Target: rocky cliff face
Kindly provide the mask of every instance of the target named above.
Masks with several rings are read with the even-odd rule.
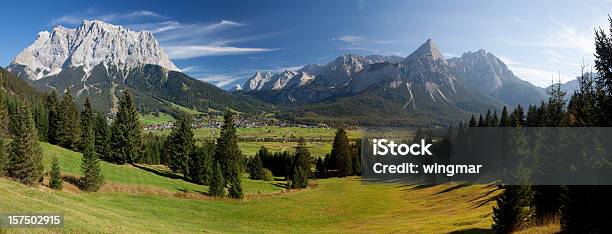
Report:
[[[113,25],[99,21],[84,21],[78,28],[70,29],[59,26],[55,26],[51,32],[44,31],[39,33],[35,42],[18,54],[9,66],[8,70],[27,80],[39,80],[46,77],[58,74],[65,70],[82,70],[84,74],[84,80],[96,66],[101,65],[107,68],[113,67],[123,72],[124,77],[133,68],[148,64],[157,65],[175,71],[179,70],[169,59],[151,32],[135,32],[120,26]]]

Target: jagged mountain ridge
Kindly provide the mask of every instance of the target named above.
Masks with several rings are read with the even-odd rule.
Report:
[[[127,72],[137,66],[145,64],[159,65],[170,70],[178,71],[179,69],[172,63],[151,32],[135,32],[121,26],[112,25],[101,21],[89,21],[85,20],[78,28],[71,29],[56,25],[51,32],[44,31],[39,33],[35,42],[18,54],[14,60],[9,66],[8,70],[30,80],[38,80],[45,77],[58,74],[65,69],[81,68],[87,74],[96,66],[102,64],[108,67],[116,67],[123,72]]]
[[[316,77],[311,83],[297,88],[247,91],[246,94],[271,102],[279,104],[293,110],[292,118],[313,121],[324,119],[331,122],[339,120],[356,124],[423,125],[449,124],[465,118],[467,114],[488,109],[500,109],[504,104],[496,99],[472,88],[453,74],[453,70],[432,41],[428,40],[408,56],[397,62],[384,61],[377,63],[364,62],[364,57],[356,55],[343,55],[327,65],[307,66],[300,70],[309,69]],[[330,79],[325,70],[341,75]],[[322,85],[335,82],[333,87]],[[312,70],[313,66],[320,70]]]
[[[178,111],[172,103],[204,112],[214,109],[221,110],[227,107],[242,111],[258,111],[261,107],[261,103],[233,95],[211,84],[194,79],[182,73],[169,59],[152,33],[144,31],[138,32],[99,21],[85,21],[77,29],[69,29],[56,25],[51,33],[41,32],[34,43],[17,55],[9,67],[10,71],[41,90],[57,90],[60,94],[69,89],[80,102],[89,97],[95,109],[102,112],[114,112],[118,105],[117,101],[123,90],[130,90],[134,95],[140,110],[146,112],[163,111],[174,115]]]

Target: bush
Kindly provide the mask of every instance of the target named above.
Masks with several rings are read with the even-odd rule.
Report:
[[[266,168],[264,168],[263,171],[263,176],[262,180],[267,181],[274,181],[274,177],[272,171]]]

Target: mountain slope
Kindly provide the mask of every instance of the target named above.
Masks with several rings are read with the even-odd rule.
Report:
[[[448,60],[454,75],[463,81],[472,88],[496,98],[509,106],[515,106],[519,104],[525,106],[538,103],[546,97],[545,90],[519,78],[513,73],[503,61],[491,53],[481,49],[476,52],[469,52],[465,53],[459,58],[452,58]]]
[[[252,112],[259,111],[265,107],[261,103],[233,95],[211,84],[194,79],[184,74],[172,63],[151,32],[135,32],[125,28],[98,21],[84,21],[82,25],[75,29],[69,29],[59,26],[54,27],[52,32],[40,32],[36,41],[17,56],[9,67],[10,71],[42,90],[56,90],[61,93],[68,89],[81,102],[86,98],[90,98],[95,109],[104,112],[116,112],[118,98],[126,88],[133,93],[139,109],[144,112],[155,112],[160,111],[173,114],[178,111],[172,103],[205,112],[214,109],[232,108],[239,111]]]
[[[31,86],[31,85],[17,77],[3,68],[0,67],[0,90],[4,96],[5,95],[24,98],[24,99],[29,100],[35,103],[41,103],[44,99],[44,93]]]
[[[385,62],[365,65],[360,71],[353,75],[347,85],[336,90],[330,97],[321,102],[303,105],[292,109],[292,113],[287,115],[298,120],[309,121],[320,121],[366,125],[443,125],[454,124],[459,120],[466,118],[468,113],[492,109],[499,109],[503,104],[497,100],[487,95],[472,89],[454,76],[450,67],[432,41],[428,40],[410,55],[398,63]]]

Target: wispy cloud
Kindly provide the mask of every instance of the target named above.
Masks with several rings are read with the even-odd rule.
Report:
[[[364,37],[351,35],[344,35],[336,38],[332,38],[332,40],[342,41],[343,42],[351,44],[357,44],[362,43],[367,41],[368,40]]]
[[[134,30],[143,30],[150,31],[156,34],[157,38],[168,54],[173,59],[188,59],[197,57],[229,55],[246,54],[268,52],[278,50],[277,48],[241,47],[234,44],[243,43],[264,38],[276,34],[267,34],[227,37],[226,32],[241,27],[246,26],[246,24],[228,20],[222,20],[216,23],[183,23],[176,21],[167,21],[151,23],[144,23],[128,25],[128,27]]]
[[[198,79],[215,85],[219,87],[226,87],[226,86],[234,83],[240,79],[242,79],[238,77],[234,77],[229,75],[217,74],[213,74],[215,75],[211,75],[203,77],[197,78]]]
[[[179,59],[186,59],[198,57],[218,55],[226,55],[245,54],[252,53],[273,51],[278,49],[258,48],[253,48],[237,47],[227,46],[205,45],[179,45],[175,46],[168,46],[164,47],[170,58]]]
[[[106,22],[115,23],[119,21],[128,20],[143,19],[163,19],[167,17],[151,11],[143,10],[134,11],[121,13],[117,14],[95,14],[98,12],[94,9],[89,9],[82,12],[74,13],[65,15],[52,19],[51,24],[55,25],[62,24],[66,24],[73,25],[80,24],[84,20],[101,20]]]

